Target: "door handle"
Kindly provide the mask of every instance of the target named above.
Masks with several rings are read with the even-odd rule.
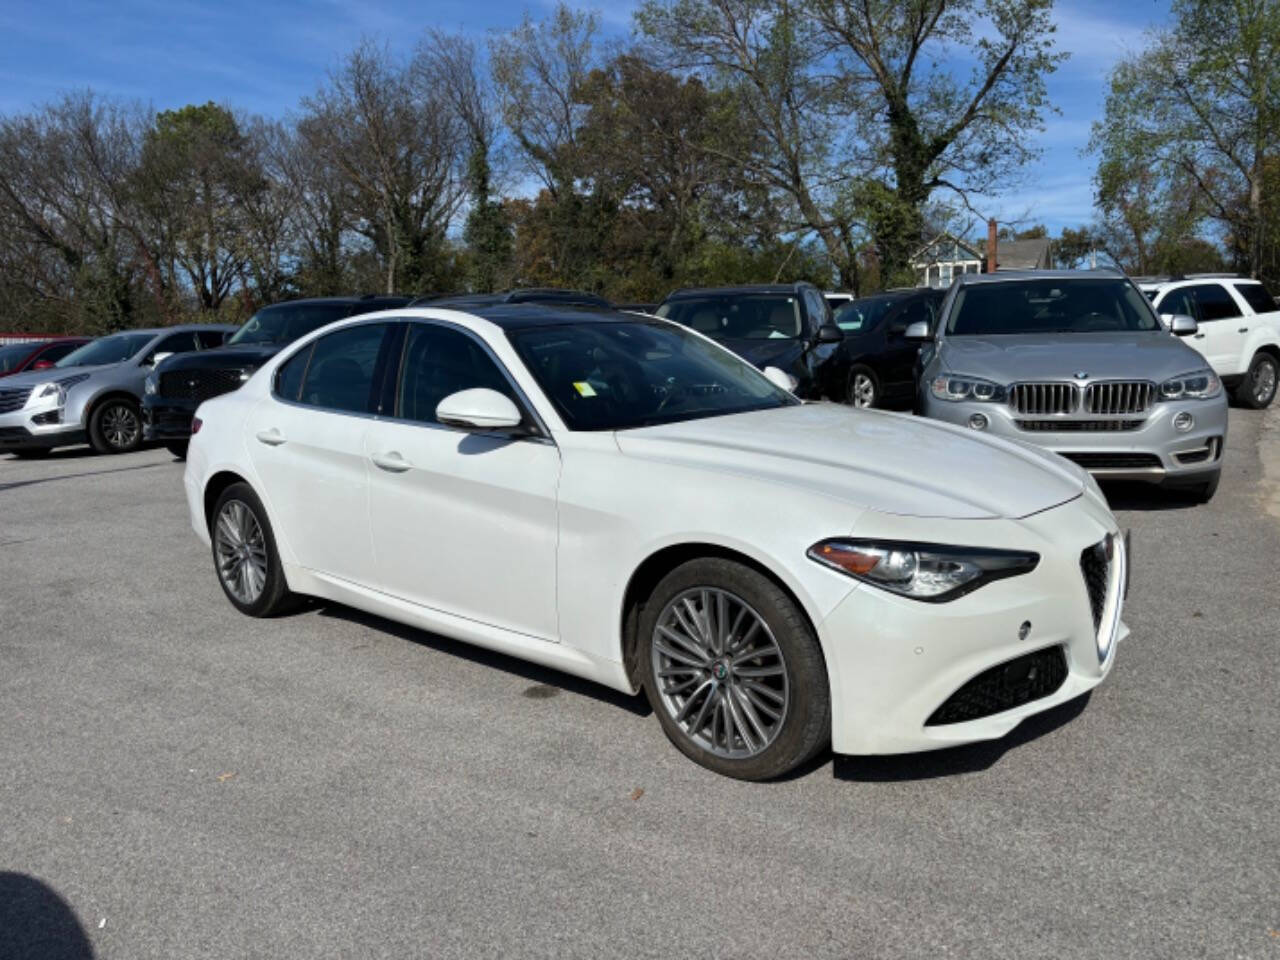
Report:
[[[375,465],[384,470],[391,472],[400,473],[411,469],[412,465],[397,452],[393,451],[386,454],[373,454],[370,458]]]
[[[1193,335],[1195,339],[1203,339],[1205,338],[1205,334],[1201,333],[1197,333]]]
[[[1243,328],[1238,328],[1238,333],[1242,334],[1247,333],[1249,328],[1247,327],[1241,327]]]
[[[278,446],[286,443],[286,439],[276,427],[269,430],[256,432],[256,437],[258,441],[269,446]]]

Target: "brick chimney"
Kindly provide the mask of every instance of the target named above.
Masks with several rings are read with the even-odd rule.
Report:
[[[995,219],[989,219],[988,224],[987,253],[987,261],[986,272],[991,273],[996,272],[998,264],[997,251],[998,242],[997,231],[997,225]]]

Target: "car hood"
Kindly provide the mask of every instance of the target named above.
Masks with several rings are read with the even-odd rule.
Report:
[[[1132,379],[1139,370],[1142,378],[1158,382],[1206,366],[1205,358],[1166,332],[1114,332],[1110,333],[1086,333],[949,337],[942,340],[939,359],[944,370],[1005,383],[1033,380],[1071,380],[1081,374],[1080,380]]]
[[[617,443],[623,454],[704,469],[810,490],[869,510],[906,516],[960,518],[1024,517],[1081,496],[1085,488],[1083,471],[1050,453],[1025,444],[980,435],[972,431],[921,418],[820,403],[696,420],[616,432]]]
[[[5,389],[24,386],[32,386],[53,381],[62,381],[72,377],[79,377],[81,381],[96,374],[117,369],[121,364],[113,364],[46,369],[38,371],[28,371],[5,378],[3,384]]]
[[[164,360],[156,368],[164,373],[179,370],[208,369],[256,369],[284,348],[288,344],[265,344],[261,345],[240,345],[222,346],[207,350],[177,354]]]

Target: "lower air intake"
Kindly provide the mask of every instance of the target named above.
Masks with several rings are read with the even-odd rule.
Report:
[[[991,668],[973,677],[936,709],[926,722],[927,727],[965,722],[990,716],[1053,694],[1065,681],[1067,670],[1065,655],[1059,645],[1022,656]]]

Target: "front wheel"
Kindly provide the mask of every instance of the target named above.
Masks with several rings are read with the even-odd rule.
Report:
[[[183,461],[187,456],[189,441],[185,440],[179,441],[169,441],[164,444],[165,448],[176,458]]]
[[[140,410],[135,402],[122,398],[112,398],[101,403],[91,413],[89,421],[89,441],[94,450],[101,454],[115,454],[131,452],[139,448],[142,441],[142,426]]]
[[[1266,353],[1258,353],[1254,357],[1245,376],[1236,389],[1235,398],[1240,405],[1253,409],[1262,409],[1268,407],[1274,399],[1280,374],[1280,364],[1273,355]]]
[[[850,370],[847,399],[849,404],[858,408],[872,408],[878,406],[880,401],[880,394],[878,380],[871,369],[863,365],[856,365]]]
[[[780,777],[815,755],[830,741],[830,690],[822,652],[804,613],[777,584],[753,568],[723,558],[700,558],[678,566],[659,583],[643,608],[639,620],[645,693],[668,738],[692,760],[716,772],[747,781]]]
[[[244,614],[256,617],[268,617],[285,611],[295,605],[297,599],[288,589],[271,527],[261,501],[246,483],[236,483],[227,488],[218,499],[209,518],[213,557],[220,584],[231,603]]]

